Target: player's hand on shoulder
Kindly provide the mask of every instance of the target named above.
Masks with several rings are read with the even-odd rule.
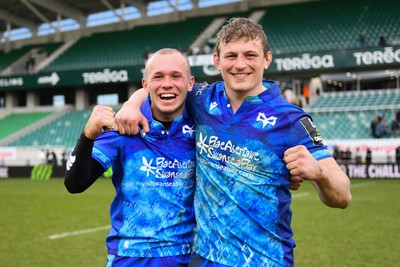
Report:
[[[119,132],[120,134],[127,135],[135,135],[139,133],[139,127],[145,133],[149,132],[149,127],[147,119],[143,115],[138,109],[137,111],[137,105],[128,101],[123,104],[122,108],[117,112],[114,121],[114,130]]]
[[[114,125],[114,121],[115,113],[111,107],[100,105],[98,105],[94,107],[90,117],[84,129],[84,135],[88,138],[93,140],[94,139],[101,134],[101,133],[103,129],[107,131],[111,129]]]

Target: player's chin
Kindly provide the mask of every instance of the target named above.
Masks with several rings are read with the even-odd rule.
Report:
[[[183,105],[174,104],[172,105],[164,105],[160,107],[159,108],[161,112],[165,114],[170,115],[178,113],[181,113],[183,110]]]
[[[250,76],[245,77],[247,78],[240,77],[242,78],[238,78],[234,76],[233,75],[231,79],[230,80],[231,85],[232,83],[232,87],[237,87],[239,88],[244,87],[248,87],[252,83],[252,79],[251,81]]]

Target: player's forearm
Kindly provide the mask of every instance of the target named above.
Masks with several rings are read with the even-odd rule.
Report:
[[[68,159],[66,166],[66,170],[64,182],[65,186],[70,193],[80,193],[84,191],[93,184],[94,181],[105,171],[103,167],[94,160],[91,156],[94,142],[86,137],[85,137],[83,132],[77,142],[77,144]]]
[[[350,204],[352,197],[350,191],[350,181],[346,174],[338,167],[332,166],[328,167],[323,165],[321,178],[313,181],[312,182],[316,189],[322,202],[330,207],[339,208],[346,208]]]
[[[140,109],[142,105],[145,101],[147,97],[148,94],[146,90],[142,88],[134,92],[130,97],[124,104],[125,105],[133,105],[138,108]]]

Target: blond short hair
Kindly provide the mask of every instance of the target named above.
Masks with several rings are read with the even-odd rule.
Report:
[[[186,55],[183,54],[183,53],[176,49],[172,48],[164,48],[158,50],[150,56],[148,60],[146,61],[145,68],[143,75],[143,78],[147,79],[146,78],[147,74],[148,64],[153,57],[157,55],[162,55],[177,54],[181,55],[185,60],[187,62],[188,74],[189,78],[191,75],[191,70],[189,61]]]

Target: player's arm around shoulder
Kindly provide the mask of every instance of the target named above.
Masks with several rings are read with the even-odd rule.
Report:
[[[352,198],[350,190],[350,180],[333,158],[325,158],[317,161],[311,154],[305,146],[299,145],[286,150],[284,154],[284,161],[286,162],[286,166],[292,176],[298,176],[305,180],[310,180],[316,189],[322,202],[329,207],[342,208],[347,208],[350,203]]]
[[[148,95],[145,89],[141,88],[131,95],[129,99],[125,102],[122,107],[117,113],[114,119],[114,130],[118,132],[123,135],[135,135],[139,133],[139,128],[143,128],[142,129],[145,133],[149,132],[149,125],[147,120],[141,112],[141,107],[145,101]]]

